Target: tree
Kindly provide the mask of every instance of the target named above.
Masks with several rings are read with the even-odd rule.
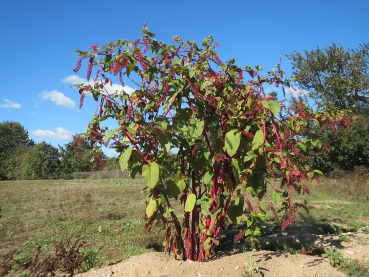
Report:
[[[12,180],[17,179],[21,179],[22,177],[22,163],[25,158],[28,154],[32,148],[22,145],[23,146],[18,146],[13,149],[10,153],[8,157],[5,161],[3,165],[6,178]]]
[[[313,100],[319,109],[334,107],[342,110],[347,109],[352,110],[357,113],[362,113],[368,108],[369,94],[369,44],[363,44],[357,49],[350,49],[346,50],[340,45],[335,44],[322,49],[318,47],[310,51],[306,50],[302,53],[295,51],[286,57],[291,60],[293,68],[293,76],[297,83],[298,87],[306,91],[305,99]]]
[[[283,80],[283,71],[278,67],[262,76],[260,67],[238,67],[233,59],[226,62],[221,61],[215,49],[217,44],[211,36],[205,39],[200,46],[192,41],[183,41],[177,36],[173,37],[174,43],[170,45],[156,40],[153,34],[144,25],[142,37],[134,41],[119,41],[101,46],[91,45],[92,51],[77,51],[81,57],[74,72],[79,70],[83,59],[88,60],[87,81],[91,76],[93,69],[97,68],[93,84],[78,84],[82,105],[86,94],[92,94],[95,100],[99,101],[99,107],[88,127],[86,136],[95,146],[111,144],[120,154],[120,166],[122,170],[129,169],[131,176],[141,173],[146,180],[146,228],[150,231],[153,221],[162,221],[164,228],[165,248],[178,258],[202,261],[209,259],[212,251],[219,242],[221,228],[226,220],[236,225],[242,222],[247,226],[235,239],[245,237],[256,244],[261,231],[257,223],[264,220],[268,204],[280,221],[275,205],[280,205],[282,230],[292,223],[301,204],[293,202],[292,191],[308,192],[308,188],[303,181],[318,177],[319,171],[310,168],[303,154],[308,144],[316,144],[315,140],[308,137],[300,139],[299,134],[306,129],[308,120],[317,125],[343,124],[351,113],[337,111],[329,114],[322,111],[314,112],[301,102],[287,108],[273,97],[264,93],[263,86],[266,83],[284,87],[289,85],[289,80]],[[135,80],[138,87],[131,95],[124,91],[124,79],[128,77]],[[114,76],[118,76],[123,90],[108,94],[107,87],[113,83]],[[113,119],[120,126],[109,131],[102,124],[108,119]],[[262,203],[267,187],[273,191],[273,201],[267,198],[266,205]],[[173,209],[173,202],[178,200],[182,205],[182,217]],[[281,183],[275,178],[271,181],[266,178],[267,174],[275,177],[274,169],[282,176]]]
[[[33,146],[27,155],[24,159],[21,166],[22,168],[22,179],[32,179],[30,180],[50,178],[56,173],[59,168],[60,161],[58,149],[49,144],[45,142],[42,142]]]
[[[64,147],[59,146],[59,148],[61,159],[60,168],[61,172],[65,174],[69,174],[75,172],[86,172],[100,170],[103,168],[103,164],[99,162],[92,165],[90,161],[90,153],[93,148],[90,142],[81,136],[74,136],[71,142],[64,145]],[[104,154],[101,154],[103,160],[107,159]]]
[[[18,147],[24,146],[28,148],[32,147],[34,145],[34,141],[29,137],[28,132],[20,123],[12,121],[5,121],[0,123],[0,177],[11,178],[11,177],[7,175],[11,172],[5,168],[8,159],[13,155],[12,152]]]
[[[320,152],[311,149],[308,154],[313,159],[313,165],[327,172],[331,171],[335,168],[350,170],[357,166],[364,166],[369,167],[369,155],[367,143],[369,140],[369,132],[368,125],[360,123],[359,121],[367,122],[369,98],[369,44],[362,44],[359,48],[354,50],[350,49],[346,50],[340,45],[332,44],[334,45],[322,49],[318,48],[310,51],[305,50],[303,54],[296,51],[286,56],[290,59],[293,66],[293,76],[299,88],[305,90],[306,93],[300,95],[300,99],[308,103],[314,102],[316,108],[328,111],[334,109],[345,109],[353,111],[359,115],[360,120],[352,124],[352,128],[335,132],[328,130],[315,130],[315,136],[320,139],[330,150],[328,153]]]

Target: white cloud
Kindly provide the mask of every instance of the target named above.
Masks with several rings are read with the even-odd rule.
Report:
[[[307,94],[310,93],[306,90],[304,90],[296,88],[291,87],[287,87],[286,89],[285,87],[285,92],[294,97],[303,96],[309,95]]]
[[[62,83],[65,83],[73,85],[78,84],[82,84],[91,85],[94,83],[93,80],[87,81],[87,80],[76,75],[70,75],[65,78],[61,79]],[[111,87],[110,84],[106,84],[105,87],[107,91],[108,94],[114,94],[118,91],[119,94],[123,89],[126,93],[131,94],[135,89],[132,88],[128,86],[124,86],[124,87],[118,84],[113,84]]]
[[[36,136],[45,137],[50,137],[56,139],[71,139],[75,133],[72,132],[64,129],[60,127],[56,127],[56,132],[48,130],[44,130],[38,129],[34,131],[31,131],[32,134]]]
[[[13,102],[7,99],[3,99],[3,102],[4,100],[5,104],[0,104],[0,107],[3,108],[21,108],[21,105],[18,103]]]
[[[62,93],[55,90],[49,92],[45,91],[40,94],[39,97],[44,100],[48,99],[54,102],[58,105],[61,105],[69,108],[74,109],[76,106],[75,102],[68,97],[67,97]]]
[[[78,84],[82,84],[80,83],[86,84],[90,84],[94,83],[90,80],[88,83],[87,80],[76,75],[69,75],[71,76],[66,76],[68,77],[61,79],[62,83],[73,84],[71,85]]]

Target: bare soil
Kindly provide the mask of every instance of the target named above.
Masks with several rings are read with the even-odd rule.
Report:
[[[332,266],[327,259],[322,258],[320,254],[313,255],[307,250],[303,248],[299,251],[307,254],[297,254],[285,253],[261,250],[254,252],[251,264],[249,258],[251,252],[244,252],[240,249],[234,249],[229,252],[218,253],[218,257],[208,262],[178,261],[173,258],[160,252],[154,252],[129,258],[129,259],[114,265],[105,268],[93,270],[76,276],[81,277],[112,277],[123,276],[127,277],[131,276],[138,277],[142,276],[169,277],[184,276],[182,277],[245,276],[246,271],[251,272],[250,269],[255,262],[262,273],[266,276],[281,276],[285,277],[294,276],[325,276],[345,276],[347,275]],[[289,235],[281,233],[266,237],[261,238],[261,243],[265,245],[270,245],[276,242],[291,246],[301,244],[302,241],[311,245],[320,246],[327,248],[333,248],[339,251],[345,258],[357,260],[361,263],[367,263],[369,260],[369,235],[364,233],[363,229],[357,232],[344,234],[350,239],[350,242],[341,242],[338,235],[312,235],[308,234],[298,235]]]

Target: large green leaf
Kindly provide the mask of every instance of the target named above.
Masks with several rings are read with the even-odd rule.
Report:
[[[149,203],[148,204],[146,208],[146,215],[149,220],[152,216],[153,216],[155,212],[157,207],[157,203],[156,200],[155,200],[151,198]]]
[[[264,142],[263,132],[260,130],[258,130],[255,134],[255,135],[252,142],[252,150],[255,150],[259,148]]]
[[[306,145],[303,143],[300,142],[298,143],[297,144],[301,150],[304,150],[302,151],[306,152]]]
[[[263,100],[262,103],[263,106],[271,111],[274,115],[279,113],[281,106],[281,104],[275,101],[271,100]]]
[[[130,146],[129,148],[127,148],[125,152],[120,156],[119,160],[121,171],[123,172],[127,169],[128,163],[129,160],[131,155],[132,149]]]
[[[173,180],[168,180],[166,183],[166,187],[165,194],[170,198],[178,196],[186,187],[186,184],[184,180],[178,180],[178,182],[176,182]]]
[[[235,129],[228,132],[227,133],[225,139],[225,149],[227,152],[231,157],[236,153],[238,149],[240,144],[241,134],[237,129]]]
[[[159,167],[155,162],[151,162],[153,163],[143,165],[142,172],[142,174],[146,181],[148,187],[153,188],[155,187],[159,180]]]
[[[229,219],[232,224],[236,225],[240,223],[241,216],[243,215],[244,198],[242,197],[240,198],[238,198],[229,208],[227,214]]]
[[[110,131],[106,134],[104,138],[104,142],[110,141],[109,140],[117,131],[121,129],[121,127],[117,127],[119,128],[116,128]]]
[[[195,139],[201,136],[204,128],[204,121],[200,120],[191,120],[190,125],[189,127],[190,131],[191,138]]]
[[[187,197],[185,205],[185,212],[191,212],[193,209],[195,205],[196,201],[196,195],[193,193],[191,193],[187,195]]]

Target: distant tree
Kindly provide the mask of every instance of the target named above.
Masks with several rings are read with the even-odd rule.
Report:
[[[13,155],[16,148],[22,146],[29,148],[34,145],[34,141],[29,137],[28,132],[20,123],[12,121],[5,121],[0,123],[0,176],[3,178],[7,178],[11,177],[7,175],[7,171],[9,174],[9,169],[6,169],[7,160]]]
[[[360,45],[359,49],[345,49],[340,45],[334,44],[322,49],[318,47],[310,51],[306,50],[302,53],[295,51],[286,57],[291,60],[293,68],[293,75],[299,88],[308,91],[303,97],[313,100],[319,109],[325,109],[330,107],[334,107],[340,109],[350,109],[357,113],[361,113],[368,108],[369,100],[369,43]]]
[[[369,112],[369,44],[363,44],[357,49],[345,49],[340,45],[332,44],[334,45],[321,49],[318,47],[310,51],[305,50],[303,54],[296,51],[286,56],[290,59],[293,66],[293,76],[299,89],[305,90],[305,93],[299,95],[298,100],[313,104],[318,110],[332,111],[336,109],[352,110],[359,115],[359,121],[353,123],[350,129],[341,130],[337,132],[327,129],[325,131],[318,129],[313,132],[318,139],[329,148],[329,152],[317,151],[313,149],[308,150],[308,154],[312,161],[314,167],[319,168],[323,171],[328,172],[336,168],[347,170],[351,170],[356,166],[362,166],[369,167],[369,148],[368,144],[369,140],[368,118]],[[333,129],[337,126],[331,126]],[[366,121],[366,124],[361,123]]]
[[[105,169],[108,170],[119,170],[119,168],[120,170],[119,159],[114,157],[110,157],[105,160],[106,167],[105,165]]]
[[[344,170],[352,170],[357,166],[363,166],[369,169],[369,133],[368,122],[363,122],[360,120],[352,124],[351,128],[343,130],[339,130],[335,132],[331,130],[319,130],[317,137],[328,147],[329,152],[320,152],[309,148],[308,155],[312,160],[314,166],[319,168],[324,172],[329,172],[336,168]]]
[[[48,178],[57,173],[60,163],[59,157],[59,153],[58,149],[49,144],[45,142],[40,143],[35,145],[29,152],[22,162],[22,179],[41,179]]]
[[[75,172],[87,172],[96,170],[100,170],[104,167],[102,163],[97,163],[91,164],[90,160],[91,158],[91,153],[92,147],[89,141],[87,141],[84,137],[80,136],[74,136],[72,140],[68,143],[63,146],[65,147],[59,146],[59,149],[61,158],[60,171],[65,174],[69,174]],[[103,161],[106,157],[102,154]]]
[[[3,167],[4,165],[5,174],[6,178],[14,180],[15,179],[21,179],[22,177],[22,163],[25,158],[28,154],[32,148],[22,145],[23,146],[18,146],[13,149],[10,153],[8,157],[4,162]]]

